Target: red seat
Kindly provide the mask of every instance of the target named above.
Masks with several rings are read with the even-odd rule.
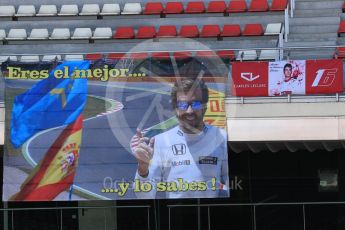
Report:
[[[287,0],[273,0],[270,8],[270,11],[284,11],[287,5]]]
[[[166,14],[182,14],[184,10],[182,2],[167,2],[165,10],[163,12]]]
[[[216,53],[219,57],[224,59],[235,60],[236,56],[234,52],[235,51],[229,50],[220,50],[222,51],[217,51]]]
[[[345,58],[345,47],[338,47],[337,46],[336,51],[334,55],[334,58],[338,58],[343,59]]]
[[[205,6],[203,1],[196,1],[192,2],[188,2],[185,10],[185,13],[192,14],[200,13],[204,13],[205,11]]]
[[[226,10],[226,5],[225,1],[212,1],[208,3],[207,11],[205,12],[210,13],[224,13]]]
[[[339,36],[341,33],[345,33],[345,21],[341,21],[339,25],[338,34]]]
[[[185,59],[190,58],[192,57],[192,53],[187,51],[183,51],[179,52],[174,52],[174,55],[173,55],[176,61],[177,60],[181,60]]]
[[[160,26],[157,34],[157,37],[163,38],[166,37],[176,37],[177,35],[177,31],[175,26],[171,26],[167,25],[168,26]]]
[[[149,15],[153,15],[160,14],[162,13],[164,8],[163,9],[163,4],[160,2],[148,2],[147,4],[146,2],[145,8],[143,14]]]
[[[215,52],[211,51],[197,51],[195,55],[196,57],[201,58],[216,58],[217,56]]]
[[[247,5],[245,0],[231,0],[229,4],[229,6],[227,10],[227,12],[232,13],[244,12],[247,11]]]
[[[137,33],[136,38],[141,39],[147,39],[154,38],[156,35],[156,31],[154,26],[140,26]]]
[[[125,53],[110,53],[109,55],[108,53],[107,59],[116,60],[122,59],[125,55]]]
[[[113,37],[113,38],[118,39],[131,39],[135,37],[135,35],[133,27],[120,27],[116,28],[116,31]]]
[[[268,11],[268,5],[267,0],[251,0],[250,6],[249,9],[250,12],[261,12]]]
[[[263,35],[264,31],[263,32],[263,28],[261,24],[246,24],[244,29],[242,33],[242,35],[247,36],[259,36]]]
[[[187,38],[194,38],[199,37],[199,30],[197,26],[195,25],[184,25],[183,27],[182,25],[180,31],[179,36]]]
[[[169,59],[170,61],[170,56],[169,52],[154,52],[151,54],[152,58],[161,60],[165,60]]]
[[[90,60],[93,61],[98,60],[103,58],[103,55],[101,54],[86,54],[85,58],[86,60]]]
[[[132,59],[137,60],[147,59],[149,55],[147,54],[149,53],[132,53],[128,56]]]
[[[200,34],[200,37],[206,38],[211,37],[219,37],[220,33],[220,29],[218,25],[204,25],[202,28],[202,30]]]
[[[236,24],[228,24],[230,25],[225,25],[224,24],[223,29],[220,35],[222,37],[234,37],[241,36],[241,30],[240,25]]]

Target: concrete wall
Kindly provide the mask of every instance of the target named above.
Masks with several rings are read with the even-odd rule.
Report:
[[[229,141],[294,141],[323,140],[332,141],[345,140],[345,101],[334,102],[327,101],[321,102],[314,99],[309,99],[306,97],[303,102],[288,103],[286,102],[274,102],[272,98],[270,104],[266,98],[267,103],[246,103],[242,104],[227,100],[226,107],[227,120]]]

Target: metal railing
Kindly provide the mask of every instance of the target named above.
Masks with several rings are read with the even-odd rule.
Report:
[[[321,46],[317,46],[300,46],[278,47],[280,46],[274,47],[266,47],[244,48],[233,48],[229,47],[225,48],[205,49],[199,48],[201,49],[191,49],[189,48],[183,49],[184,52],[210,51],[223,51],[227,50],[232,51],[255,50],[274,50],[293,51],[297,51],[295,50],[302,51],[314,50],[327,49],[335,49],[340,47],[344,47],[344,45],[325,45]],[[7,53],[5,52],[1,53],[1,56],[28,56],[37,55],[41,56],[46,55],[77,55],[98,54],[100,53],[105,55],[115,53],[123,53],[125,52],[113,51],[101,51],[79,52],[63,52],[55,53],[57,52],[52,53],[46,52],[48,53],[37,52],[33,51],[32,53]],[[168,52],[173,53],[179,51],[183,51],[181,50],[170,50],[166,49],[154,50],[154,51],[149,49],[151,47],[147,47],[148,49],[139,51],[133,53],[140,53],[163,52]],[[287,28],[284,26],[284,35]],[[133,52],[128,52],[125,54],[129,54]]]
[[[4,224],[3,229],[6,230],[13,230],[15,225],[14,213],[20,211],[37,211],[48,210],[59,211],[59,215],[60,219],[59,228],[61,230],[63,230],[63,211],[66,210],[80,210],[85,211],[83,210],[93,209],[102,210],[105,212],[106,210],[115,209],[124,209],[128,208],[133,209],[146,209],[147,213],[147,229],[149,230],[150,228],[150,210],[151,206],[149,205],[123,205],[121,206],[100,206],[102,207],[94,206],[90,206],[68,207],[47,207],[25,208],[0,208],[0,209],[4,214]],[[106,217],[104,217],[104,226],[106,226]],[[9,223],[10,225],[11,223],[11,228],[9,228]],[[6,205],[7,207],[7,203],[3,203]],[[144,229],[144,226],[142,226],[142,229]],[[109,228],[104,228],[107,229]],[[9,222],[10,219],[10,223]]]
[[[285,31],[284,33],[285,41],[286,43],[288,38],[289,32],[290,18],[293,18],[294,16],[295,4],[295,0],[290,0],[284,12],[284,18]]]
[[[207,209],[207,222],[208,230],[212,230],[211,216],[211,212],[210,208],[213,207],[248,207],[248,206],[252,208],[252,216],[253,230],[257,230],[257,222],[256,218],[257,214],[257,207],[274,206],[297,206],[301,208],[302,214],[303,230],[306,230],[306,206],[325,205],[338,205],[345,204],[345,202],[283,202],[281,203],[245,203],[223,204],[200,204],[178,205],[167,205],[168,209],[168,216],[169,214],[168,220],[169,228],[167,229],[171,230],[171,220],[172,222],[171,214],[171,210],[175,208],[182,208],[193,207],[197,208],[206,207]],[[200,216],[200,212],[198,212],[198,229],[200,229],[199,222]]]
[[[286,43],[288,39],[289,29],[289,10],[287,7],[284,12],[284,26],[285,24],[284,29],[285,27],[284,31],[284,35],[285,41]]]
[[[243,104],[264,103],[312,103],[319,103],[340,102],[345,102],[345,95],[343,94],[336,93],[331,95],[327,94],[323,95],[301,95],[303,96],[297,95],[276,96],[272,97],[244,97],[228,96],[225,101],[231,104]]]

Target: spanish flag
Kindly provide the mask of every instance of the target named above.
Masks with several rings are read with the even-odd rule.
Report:
[[[82,133],[82,115],[79,115],[75,122],[67,126],[49,149],[44,157],[21,186],[21,190],[9,200],[16,201],[50,201],[52,200],[63,191],[69,188],[73,183],[74,178],[79,155]]]

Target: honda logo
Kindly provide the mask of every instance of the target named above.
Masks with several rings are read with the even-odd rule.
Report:
[[[172,146],[172,150],[174,155],[184,155],[186,152],[186,145],[184,144],[176,144]]]
[[[312,87],[323,86],[327,86],[325,87],[332,85],[333,81],[334,82],[336,75],[338,69],[336,68],[332,68],[334,69],[320,69],[317,71],[316,72],[316,76],[312,84]]]
[[[241,73],[241,78],[247,81],[251,81],[250,82],[255,80],[259,78],[260,76],[261,75],[254,76],[254,75],[253,73],[245,72],[246,73]]]

